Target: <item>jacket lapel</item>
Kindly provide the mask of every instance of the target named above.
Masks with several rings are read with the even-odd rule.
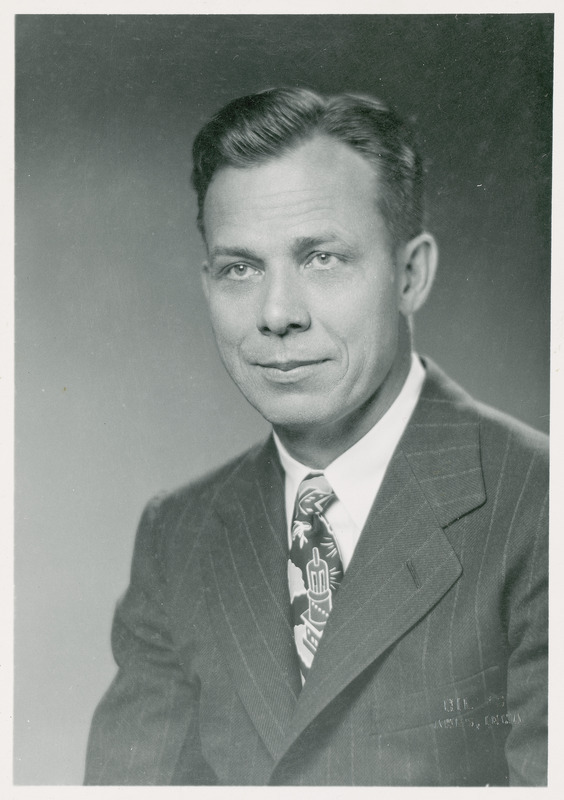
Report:
[[[459,578],[462,568],[443,530],[454,520],[484,503],[485,493],[480,462],[478,421],[467,405],[467,397],[430,363],[426,382],[418,406],[387,471],[384,481],[339,590],[320,645],[302,692],[284,742],[284,749],[289,748],[312,721],[345,687],[431,609]]]
[[[291,623],[287,579],[287,549],[283,474],[271,438],[264,447],[250,453],[228,477],[217,495],[207,537],[208,545],[201,564],[212,623],[239,696],[271,754],[276,759],[286,734],[300,688],[300,680]]]

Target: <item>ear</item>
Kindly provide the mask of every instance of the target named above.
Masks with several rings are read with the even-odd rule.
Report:
[[[436,272],[438,261],[438,248],[434,237],[427,232],[423,232],[400,248],[398,259],[399,273],[400,271],[398,288],[399,290],[398,305],[400,311],[404,316],[408,317],[415,313],[425,302],[430,292]]]
[[[204,261],[202,264],[201,273],[201,277],[202,287],[206,300],[209,301],[209,279],[208,262]]]

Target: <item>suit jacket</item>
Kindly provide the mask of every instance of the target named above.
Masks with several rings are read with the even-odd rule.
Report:
[[[419,403],[395,453],[341,585],[307,681],[302,689],[293,637],[287,581],[287,549],[283,475],[272,439],[196,483],[150,503],[143,515],[136,541],[130,585],[116,612],[111,640],[119,671],[94,716],[87,757],[86,784],[184,784],[463,785],[544,784],[546,780],[547,662],[547,437],[473,401],[430,362]]]

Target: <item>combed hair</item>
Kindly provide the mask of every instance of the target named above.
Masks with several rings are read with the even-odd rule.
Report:
[[[206,193],[215,173],[223,167],[246,167],[259,164],[286,153],[301,143],[317,134],[326,134],[352,147],[370,163],[381,185],[377,202],[395,245],[404,242],[423,232],[423,169],[412,129],[381,101],[372,97],[347,93],[331,96],[323,96],[311,90],[299,88],[275,88],[235,99],[220,110],[199,132],[194,142],[192,182],[198,197],[198,226],[203,235],[203,212]]]

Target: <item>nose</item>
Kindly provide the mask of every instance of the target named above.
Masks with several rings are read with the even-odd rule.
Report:
[[[273,272],[263,281],[263,290],[257,323],[258,330],[265,335],[283,336],[293,331],[298,332],[310,328],[311,320],[302,288],[299,284],[299,277],[288,273],[277,273]]]

